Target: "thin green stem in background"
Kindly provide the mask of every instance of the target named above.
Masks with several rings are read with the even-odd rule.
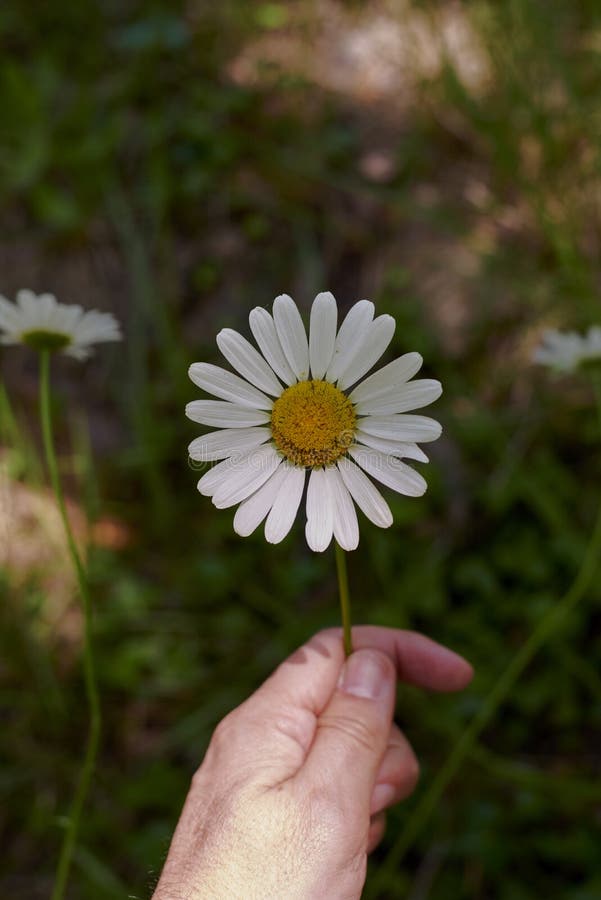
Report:
[[[345,552],[336,541],[335,544],[336,563],[343,630],[343,638],[345,655],[348,657],[353,651],[352,643],[350,602],[346,561]]]
[[[38,486],[42,480],[42,471],[37,452],[31,437],[21,422],[18,421],[10,402],[9,396],[4,384],[0,383],[0,437],[2,444],[12,449],[16,456],[18,451],[18,461],[9,457],[9,465],[14,466],[16,461],[19,472],[27,475],[27,480]]]
[[[101,724],[101,716],[93,653],[91,610],[91,604],[86,572],[77,547],[68,517],[60,479],[52,429],[50,378],[50,351],[42,351],[40,359],[40,411],[44,449],[52,487],[57,501],[70,555],[77,577],[84,617],[84,667],[86,694],[89,708],[89,727],[84,757],[75,793],[69,813],[56,872],[52,900],[61,900],[64,896],[75,847],[82,813],[94,769],[98,749]]]
[[[399,864],[432,815],[444,791],[466,758],[471,754],[478,739],[535,655],[569,612],[581,599],[588,589],[598,569],[601,556],[601,506],[580,568],[572,584],[556,605],[549,610],[501,674],[479,711],[470,722],[430,786],[414,810],[370,885],[371,892],[376,892],[388,883],[388,876]],[[594,373],[593,378],[599,422],[601,428],[601,377]]]

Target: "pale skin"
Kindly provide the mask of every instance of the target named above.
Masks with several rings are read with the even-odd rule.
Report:
[[[345,662],[340,629],[323,630],[286,660],[250,698],[224,718],[215,731],[203,762],[195,774],[153,900],[359,900],[365,883],[367,856],[385,833],[385,809],[409,796],[417,784],[419,768],[412,747],[393,720],[397,679],[433,691],[462,690],[472,678],[472,667],[457,654],[417,633],[369,626],[353,628],[353,654]]]

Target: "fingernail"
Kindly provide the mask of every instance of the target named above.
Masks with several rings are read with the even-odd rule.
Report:
[[[366,650],[360,650],[350,656],[344,665],[339,682],[340,689],[351,695],[371,699],[375,699],[379,697],[387,686],[389,679],[389,673],[380,655]]]

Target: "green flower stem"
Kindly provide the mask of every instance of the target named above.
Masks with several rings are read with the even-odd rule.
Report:
[[[344,650],[347,657],[353,652],[351,630],[351,621],[350,602],[346,561],[345,552],[335,540],[336,565],[338,580],[342,622],[343,628],[343,636]]]
[[[55,877],[52,900],[61,900],[64,896],[75,847],[82,813],[95,765],[98,749],[101,725],[101,715],[92,644],[91,603],[86,572],[77,547],[68,517],[60,479],[54,442],[51,413],[50,366],[50,351],[42,350],[40,356],[40,412],[45,455],[51,482],[58,506],[66,537],[69,552],[78,581],[84,616],[84,665],[85,685],[89,711],[89,727],[84,758],[63,839]]]
[[[386,879],[390,872],[398,866],[436,808],[444,791],[466,758],[471,754],[478,739],[537,652],[588,590],[598,569],[601,557],[601,504],[594,527],[578,573],[567,591],[542,619],[499,677],[480,710],[470,722],[430,786],[416,807],[371,883],[371,888],[375,893],[387,883]],[[593,377],[599,422],[601,427],[601,379],[596,373]]]

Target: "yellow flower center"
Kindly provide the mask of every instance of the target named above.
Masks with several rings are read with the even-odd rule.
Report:
[[[276,446],[294,465],[312,467],[332,464],[345,453],[353,440],[356,418],[353,405],[345,394],[329,382],[317,380],[308,380],[289,386],[274,403],[272,412],[271,429]]]

